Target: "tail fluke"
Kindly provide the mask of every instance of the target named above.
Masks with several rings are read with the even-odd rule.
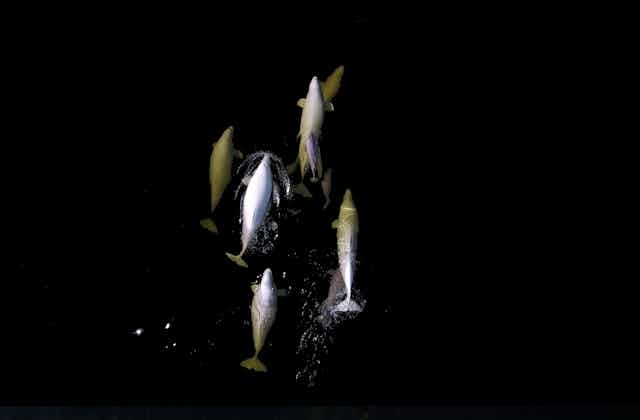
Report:
[[[346,312],[353,311],[358,312],[362,310],[362,309],[354,300],[348,299],[346,299],[336,306],[335,311],[342,312]]]
[[[230,253],[225,253],[225,255],[239,266],[247,268],[248,266],[246,262],[242,259],[241,255],[233,255]]]
[[[267,372],[267,368],[256,356],[253,357],[245,360],[240,363],[241,366],[245,368],[250,370],[254,370],[258,372]]]
[[[209,231],[214,234],[218,234],[218,229],[213,219],[209,218],[205,218],[205,219],[200,220],[200,225],[205,229]]]

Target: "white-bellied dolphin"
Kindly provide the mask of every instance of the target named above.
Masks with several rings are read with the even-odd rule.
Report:
[[[263,347],[267,336],[275,320],[277,309],[277,292],[271,271],[268,267],[264,272],[260,283],[252,286],[252,289],[254,294],[250,308],[251,312],[252,332],[254,347],[254,356],[241,362],[241,366],[260,372],[267,372],[267,367],[258,358],[259,353]]]

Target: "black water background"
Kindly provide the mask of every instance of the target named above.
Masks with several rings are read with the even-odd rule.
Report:
[[[618,285],[601,287],[622,277],[604,272],[604,253],[593,256],[585,216],[568,204],[590,179],[571,165],[577,159],[569,133],[557,129],[553,96],[545,96],[544,75],[559,73],[552,61],[537,61],[514,52],[529,45],[527,36],[510,42],[509,31],[444,23],[392,32],[383,16],[361,20],[348,16],[322,31],[322,49],[302,42],[298,23],[284,19],[278,24],[285,35],[269,37],[269,23],[242,25],[252,36],[241,42],[230,27],[209,33],[209,25],[154,24],[82,38],[91,21],[59,38],[38,37],[34,65],[27,66],[25,86],[35,85],[19,104],[35,111],[17,136],[24,156],[15,188],[18,205],[15,226],[16,282],[8,284],[28,297],[12,314],[11,327],[19,330],[6,360],[12,392],[51,398],[102,398],[107,395],[131,398],[287,398],[301,391],[286,373],[294,370],[284,362],[281,376],[259,379],[238,374],[235,351],[206,366],[161,352],[163,344],[151,338],[136,341],[128,332],[139,324],[160,330],[172,316],[187,340],[206,342],[210,308],[242,277],[232,266],[219,273],[212,268],[226,263],[213,242],[195,226],[207,206],[206,168],[210,143],[229,123],[237,126],[238,148],[265,149],[296,136],[298,109],[290,104],[302,95],[311,73],[325,75],[340,63],[346,64],[345,85],[336,100],[337,112],[328,120],[327,141],[340,139],[340,151],[333,151],[337,181],[357,185],[363,228],[362,251],[371,261],[370,306],[365,324],[343,335],[334,354],[330,376],[318,397],[353,398],[488,400],[623,398],[633,390],[623,386],[636,367],[624,321],[638,315]],[[228,337],[247,351],[246,328]],[[355,383],[345,387],[345,371]]]

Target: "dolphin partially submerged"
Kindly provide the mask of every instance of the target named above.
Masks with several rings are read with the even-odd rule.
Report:
[[[361,307],[356,302],[351,300],[351,292],[355,271],[357,247],[357,240],[359,228],[359,223],[357,210],[353,202],[351,190],[347,189],[345,193],[340,207],[339,216],[332,224],[332,228],[337,229],[337,247],[339,263],[339,269],[346,291],[346,298],[336,306],[335,311],[360,311]]]
[[[229,253],[225,253],[230,259],[240,266],[245,267],[249,267],[242,257],[250,243],[254,238],[257,231],[262,225],[269,210],[274,189],[272,172],[270,166],[270,154],[265,154],[261,162],[250,178],[241,204],[242,218],[242,232],[241,237],[242,247],[240,252],[236,255]]]
[[[242,153],[234,148],[233,141],[234,130],[233,126],[229,126],[223,133],[219,139],[213,144],[213,148],[210,159],[209,178],[210,186],[211,190],[210,213],[213,214],[223,194],[231,179],[231,173],[233,157],[242,158]],[[218,233],[218,229],[211,216],[200,221],[201,226],[213,233]]]
[[[268,267],[264,272],[260,283],[252,286],[253,293],[254,293],[251,306],[250,305],[251,315],[253,342],[255,351],[253,356],[241,362],[241,366],[251,370],[262,372],[267,372],[267,367],[258,358],[259,353],[263,347],[267,336],[275,320],[277,309],[277,297],[278,295],[271,270]]]
[[[301,116],[300,125],[298,136],[300,139],[298,157],[301,173],[301,183],[307,171],[311,169],[312,175],[311,182],[318,182],[322,177],[322,162],[319,144],[324,118],[325,107],[332,109],[329,105],[325,105],[318,79],[315,75],[310,82],[306,98],[298,100],[298,106],[303,108]]]
[[[329,106],[332,111],[334,108],[332,102],[339,90],[344,72],[344,65],[340,65],[332,73],[324,82],[320,82],[324,100]]]
[[[240,208],[242,229],[241,238],[241,251],[236,255],[225,253],[229,258],[240,266],[248,267],[242,257],[247,249],[252,246],[259,230],[265,226],[265,221],[273,205],[278,208],[281,201],[281,197],[290,198],[292,193],[289,179],[284,165],[279,157],[269,152],[260,151],[252,154],[239,166],[238,172],[248,166],[247,173],[252,172],[243,178],[242,184],[247,186],[241,199]],[[236,198],[240,190],[240,186],[236,191]]]

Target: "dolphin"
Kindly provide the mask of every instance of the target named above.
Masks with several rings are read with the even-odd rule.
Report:
[[[298,157],[301,173],[301,183],[308,169],[312,170],[312,182],[317,182],[322,176],[322,164],[319,143],[324,116],[325,109],[329,109],[329,105],[325,105],[318,79],[315,75],[309,84],[308,90],[306,98],[300,99],[297,104],[303,108],[300,121],[300,128],[297,137],[300,138]]]
[[[320,86],[322,97],[322,108],[326,111],[334,111],[334,106],[332,102],[333,99],[337,94],[340,87],[342,78],[344,73],[344,65],[341,65],[335,69],[333,73],[323,82],[322,81],[318,82]],[[286,167],[289,175],[293,174],[300,163],[300,156],[297,156],[295,161]],[[306,98],[302,98],[297,101],[297,105],[303,109],[309,98],[309,92]],[[314,136],[317,142],[319,136]],[[304,174],[304,169],[302,171]]]
[[[265,154],[261,162],[250,178],[247,183],[247,187],[242,200],[242,232],[241,236],[242,246],[240,253],[237,256],[230,253],[225,253],[230,259],[240,266],[244,267],[248,266],[242,257],[250,243],[255,236],[255,234],[262,224],[269,210],[274,189],[272,172],[270,166],[270,154]]]
[[[329,104],[330,111],[334,111],[334,107],[332,101],[337,94],[340,87],[342,78],[344,73],[344,65],[340,65],[339,67],[335,69],[332,73],[324,82],[320,82],[321,87],[325,103]]]
[[[250,307],[251,313],[253,342],[255,352],[253,356],[241,362],[240,365],[248,369],[260,372],[266,372],[267,368],[258,358],[259,353],[263,347],[267,336],[275,320],[277,309],[277,295],[278,295],[271,270],[268,267],[264,272],[260,283],[252,286],[253,296],[252,303]]]
[[[347,189],[345,193],[340,207],[338,219],[332,223],[332,228],[337,229],[337,247],[339,263],[339,271],[344,283],[346,291],[346,298],[336,306],[335,311],[360,311],[361,307],[356,302],[351,300],[351,291],[355,270],[357,246],[357,239],[359,228],[358,215],[357,210],[353,202],[351,190]]]
[[[233,141],[234,130],[233,126],[229,126],[223,133],[217,142],[213,143],[213,148],[210,159],[209,178],[211,192],[210,213],[212,214],[216,208],[225,190],[231,179],[231,172],[233,157],[242,158],[243,154],[234,148]],[[200,225],[214,234],[218,234],[218,229],[212,218],[208,217],[200,221]]]

